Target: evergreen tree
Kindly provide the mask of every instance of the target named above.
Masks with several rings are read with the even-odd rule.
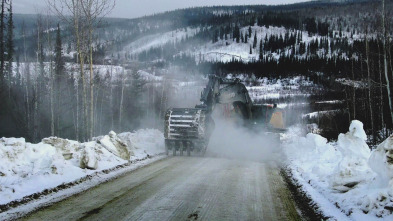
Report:
[[[248,43],[248,36],[246,32],[244,38],[244,43]]]
[[[257,39],[257,32],[255,31],[253,44],[253,48],[255,49],[257,45],[258,40]]]
[[[261,38],[260,42],[259,51],[259,60],[261,61],[263,58],[263,43]]]
[[[340,26],[339,33],[339,37],[342,38],[342,28]]]
[[[223,40],[224,40],[225,31],[223,26],[221,26],[220,29],[220,39]]]
[[[55,71],[56,77],[60,77],[64,72],[64,66],[65,64],[63,58],[63,52],[61,36],[61,32],[59,24],[58,23],[56,35],[55,50]]]
[[[252,46],[250,44],[250,50],[249,54],[252,54]]]
[[[236,38],[236,42],[239,43],[240,41],[240,34],[241,36],[240,31],[240,29],[238,25],[239,24],[236,24],[234,29],[233,36],[234,41]]]
[[[214,31],[212,42],[215,43],[218,41],[219,33],[217,29]]]

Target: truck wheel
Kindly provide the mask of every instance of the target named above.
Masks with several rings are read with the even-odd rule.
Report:
[[[191,147],[189,146],[187,146],[187,156],[190,156],[191,154]]]
[[[166,155],[169,155],[169,142],[166,141],[165,144],[165,151]]]
[[[179,145],[180,152],[180,156],[183,156],[183,152],[184,148],[183,142],[180,142]]]
[[[200,151],[199,155],[201,156],[199,157],[203,157],[205,155],[206,149],[203,147]]]

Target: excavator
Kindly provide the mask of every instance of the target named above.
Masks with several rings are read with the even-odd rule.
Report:
[[[166,154],[168,155],[171,150],[174,156],[178,151],[181,156],[186,152],[189,157],[192,151],[203,156],[206,151],[210,137],[214,129],[215,125],[212,114],[217,105],[223,106],[223,115],[227,115],[241,119],[243,126],[251,128],[255,130],[262,130],[269,133],[277,133],[285,131],[285,112],[281,109],[277,108],[277,104],[271,105],[267,105],[253,104],[245,85],[238,79],[227,79],[214,75],[210,75],[208,83],[201,94],[200,103],[193,108],[171,108],[166,111],[165,118],[164,133]]]

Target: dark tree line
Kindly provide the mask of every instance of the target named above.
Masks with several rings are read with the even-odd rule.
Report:
[[[11,88],[13,72],[12,71],[12,64],[14,56],[13,35],[13,22],[12,1],[1,0],[0,11],[0,121],[6,123],[7,118],[6,116],[12,112],[13,99],[12,98],[12,86]]]

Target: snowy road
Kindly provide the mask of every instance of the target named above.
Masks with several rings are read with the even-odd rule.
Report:
[[[298,220],[298,216],[293,202],[277,169],[263,163],[247,162],[215,158],[179,157],[171,157],[141,168],[111,182],[106,183],[34,213],[24,219],[29,220],[160,220]]]

